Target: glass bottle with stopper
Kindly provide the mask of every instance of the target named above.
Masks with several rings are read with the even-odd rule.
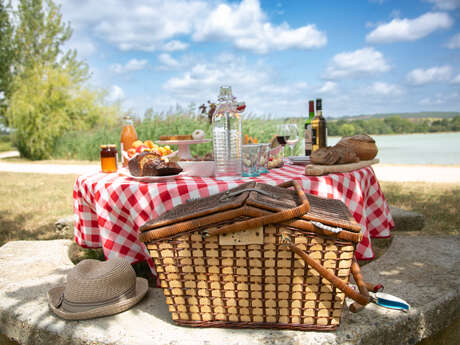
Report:
[[[236,102],[236,98],[232,95],[232,90],[230,86],[221,86],[217,106],[212,118],[213,145],[215,164],[216,162],[216,178],[227,179],[236,179],[241,177],[242,169],[242,139],[241,135],[242,129],[241,120],[241,114],[245,107],[244,102]]]

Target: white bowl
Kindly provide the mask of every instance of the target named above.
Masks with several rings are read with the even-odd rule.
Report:
[[[188,176],[210,177],[215,175],[215,161],[179,161],[178,163],[183,170],[183,171],[187,173],[187,177]]]

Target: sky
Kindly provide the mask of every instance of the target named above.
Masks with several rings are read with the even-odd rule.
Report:
[[[230,85],[238,101],[246,101],[246,113],[276,117],[305,116],[308,111],[308,99],[323,98],[323,111],[326,116],[428,111],[460,111],[460,0],[355,0],[351,1],[285,0],[243,0],[239,1],[167,0],[59,0],[64,20],[71,23],[74,34],[65,47],[77,49],[79,58],[87,62],[92,74],[89,84],[93,87],[107,89],[109,101],[120,101],[124,110],[132,110],[140,117],[150,106],[157,112],[175,109],[178,104],[187,109],[192,102],[197,107],[208,100],[216,101],[220,85]]]

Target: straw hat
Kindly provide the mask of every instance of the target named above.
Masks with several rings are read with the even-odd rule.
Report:
[[[61,318],[69,320],[79,320],[100,317],[119,313],[128,309],[140,301],[144,296],[148,290],[148,283],[146,279],[142,278],[136,278],[135,272],[131,265],[125,260],[120,258],[115,258],[104,262],[90,259],[82,261],[78,264],[68,273],[66,285],[57,287],[52,289],[48,292],[48,300],[51,310]]]

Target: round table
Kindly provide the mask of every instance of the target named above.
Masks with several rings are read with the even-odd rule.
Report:
[[[126,258],[133,263],[146,260],[154,272],[153,263],[144,244],[138,240],[138,229],[145,223],[189,199],[206,197],[226,190],[249,181],[254,181],[275,185],[288,180],[296,180],[302,185],[305,192],[324,197],[337,199],[343,201],[362,228],[363,238],[356,248],[355,254],[358,260],[370,260],[374,258],[370,237],[379,238],[390,237],[390,230],[394,225],[388,206],[372,167],[368,167],[345,173],[336,173],[323,176],[304,176],[304,166],[286,164],[283,168],[273,169],[267,174],[256,177],[230,181],[224,181],[208,178],[181,176],[172,181],[154,183],[140,182],[116,173],[106,174],[101,172],[82,175],[77,178],[73,191],[75,222],[74,234],[77,244],[86,248],[102,248],[106,258],[118,256]]]

